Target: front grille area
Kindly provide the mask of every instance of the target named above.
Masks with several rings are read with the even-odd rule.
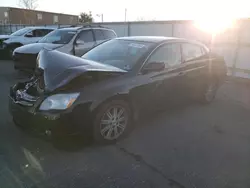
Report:
[[[31,54],[17,53],[17,51],[14,55],[15,60],[18,61],[31,61],[35,63],[33,64],[35,64],[37,56],[37,54]]]
[[[30,54],[18,53],[16,51],[13,57],[13,59],[14,61],[22,63],[23,65],[27,65],[27,67],[34,68],[35,68],[36,64],[36,62],[37,54]]]

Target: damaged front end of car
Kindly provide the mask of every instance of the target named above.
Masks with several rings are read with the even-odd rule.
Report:
[[[101,80],[120,75],[125,73],[126,71],[113,67],[71,56],[60,52],[44,50],[39,53],[36,69],[32,78],[27,81],[18,83],[10,88],[9,99],[9,104],[10,112],[16,125],[26,127],[30,129],[36,129],[44,135],[58,134],[60,132],[66,132],[74,135],[78,130],[76,126],[71,126],[76,112],[74,112],[79,110],[75,107],[80,104],[76,102],[80,95],[80,91],[85,86]]]

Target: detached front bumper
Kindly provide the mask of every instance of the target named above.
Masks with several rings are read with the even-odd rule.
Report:
[[[72,125],[71,114],[65,113],[67,114],[53,113],[34,112],[34,111],[33,107],[22,106],[22,105],[17,103],[12,97],[13,96],[9,96],[9,110],[13,118],[14,123],[19,127],[30,131],[38,135],[49,138],[55,137],[54,138],[64,137],[73,135],[81,133],[79,132],[81,131]]]

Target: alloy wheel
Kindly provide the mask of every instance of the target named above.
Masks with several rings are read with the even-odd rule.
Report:
[[[128,113],[125,108],[124,108],[121,106],[114,106],[106,110],[100,121],[100,132],[104,139],[109,140],[114,140],[121,136],[122,134],[125,130],[127,126],[128,120]]]

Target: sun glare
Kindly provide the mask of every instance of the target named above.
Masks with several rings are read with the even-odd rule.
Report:
[[[221,18],[217,17],[218,18],[204,19],[196,20],[195,22],[195,26],[201,30],[205,32],[207,32],[211,34],[216,34],[214,35],[224,32],[226,30],[234,27],[234,19],[224,18],[225,19]]]
[[[226,7],[225,5],[226,0],[220,0],[215,6],[212,4],[206,8],[208,9],[206,11],[205,9],[195,21],[195,26],[204,32],[205,32],[216,35],[217,34],[222,33],[226,30],[235,27],[235,20],[240,16],[239,11],[232,11],[234,10],[236,5],[233,3],[228,3]]]

